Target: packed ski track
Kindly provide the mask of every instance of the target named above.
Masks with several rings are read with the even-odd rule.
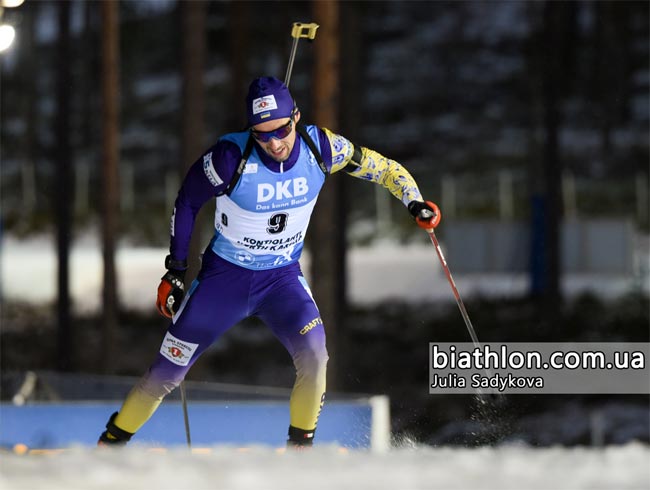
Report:
[[[4,490],[96,490],[105,489],[138,490],[149,488],[159,490],[284,490],[298,485],[312,490],[339,489],[406,490],[429,489],[552,489],[556,490],[591,489],[646,489],[650,487],[650,450],[647,445],[631,443],[626,445],[597,448],[533,448],[524,446],[484,447],[474,449],[417,447],[395,449],[382,453],[363,451],[348,451],[332,446],[321,446],[307,452],[288,452],[266,447],[255,447],[244,450],[230,447],[215,447],[192,453],[186,448],[169,449],[163,452],[135,447],[117,450],[107,449],[72,448],[56,455],[2,454],[0,461],[0,487]]]

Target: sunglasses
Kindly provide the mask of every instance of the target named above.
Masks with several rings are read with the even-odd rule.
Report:
[[[294,123],[293,116],[286,124],[279,127],[274,130],[265,132],[255,130],[251,129],[250,131],[252,135],[257,141],[265,143],[269,142],[273,138],[279,139],[283,139],[287,137],[291,132],[293,128],[293,121]]]

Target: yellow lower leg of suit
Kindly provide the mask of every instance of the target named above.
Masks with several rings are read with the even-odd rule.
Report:
[[[133,433],[137,432],[154,413],[162,401],[163,397],[156,397],[144,391],[139,383],[130,392],[124,402],[114,422],[116,426],[128,432]]]
[[[290,399],[290,425],[297,428],[310,431],[315,429],[324,402],[326,385],[326,368],[328,357],[323,348],[323,352],[303,354],[298,353],[294,357],[294,364],[296,368],[297,375]]]
[[[314,356],[297,354],[294,359],[297,375],[290,399],[290,424],[294,427],[306,430],[314,430],[323,404],[326,382],[326,373],[327,355]],[[161,389],[157,386],[153,389],[147,386],[152,382],[149,375],[145,375],[132,389],[125,400],[114,422],[116,426],[132,434],[138,431],[154,413],[166,395],[174,388],[168,385]],[[150,393],[155,391],[157,395]]]

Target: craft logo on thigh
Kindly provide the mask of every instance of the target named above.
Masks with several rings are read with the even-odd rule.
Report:
[[[198,346],[198,344],[183,341],[173,336],[171,333],[168,332],[163,340],[160,352],[163,356],[175,364],[182,366],[187,366],[191,358]]]
[[[318,325],[321,324],[322,326],[322,320],[319,316],[307,324],[301,329],[299,333],[302,335],[306,334]]]

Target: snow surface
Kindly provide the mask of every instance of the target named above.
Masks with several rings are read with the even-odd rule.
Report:
[[[122,450],[90,450],[77,447],[54,456],[3,454],[0,460],[0,488],[7,490],[21,489],[42,490],[139,490],[143,489],[168,490],[276,490],[294,488],[338,490],[497,489],[542,489],[546,490],[601,489],[614,490],[650,488],[650,448],[637,442],[622,446],[611,446],[598,449],[557,447],[541,449],[517,446],[469,449],[416,447],[397,449],[378,454],[365,451],[344,451],[335,447],[316,447],[312,451],[297,453],[262,447],[241,450],[225,447],[213,447],[207,454],[191,453],[185,448],[176,448],[160,453],[133,446]]]
[[[430,301],[453,301],[452,293],[433,248],[427,239],[421,243],[405,245],[392,242],[384,242],[365,248],[351,248],[348,255],[348,293],[352,304],[367,305],[393,299],[417,302]],[[0,274],[3,299],[28,302],[34,304],[56,301],[56,263],[55,244],[50,236],[18,240],[12,237],[4,237],[0,253],[1,267]],[[163,261],[169,250],[162,248],[146,248],[121,245],[117,253],[118,282],[121,302],[128,308],[146,310],[154,308],[156,290],[163,272]],[[102,269],[101,248],[95,236],[89,235],[76,240],[70,256],[71,278],[71,293],[75,310],[81,312],[97,311],[101,298]],[[485,297],[506,297],[524,294],[529,286],[526,274],[454,274],[454,263],[449,265],[460,293],[464,299],[479,295]],[[576,274],[563,278],[563,289],[568,296],[589,290],[606,298],[615,297],[638,286],[638,279],[628,276]],[[309,254],[305,252],[301,261],[303,271],[309,281]],[[648,291],[647,277],[641,286]]]

